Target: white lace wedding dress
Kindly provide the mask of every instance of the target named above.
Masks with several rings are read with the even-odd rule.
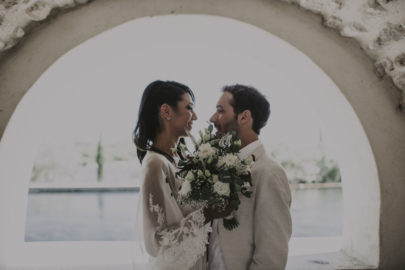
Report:
[[[140,194],[141,211],[138,211],[138,218],[143,219],[137,223],[142,222],[141,226],[137,226],[138,231],[142,232],[141,240],[142,250],[146,251],[142,257],[145,262],[140,266],[139,262],[134,262],[134,269],[163,270],[202,270],[206,268],[206,258],[205,254],[208,241],[208,234],[211,228],[205,221],[202,208],[198,209],[188,209],[179,205],[176,199],[178,194],[179,184],[179,180],[175,178],[175,167],[166,157],[158,153],[152,151],[148,151],[142,163],[142,184]]]

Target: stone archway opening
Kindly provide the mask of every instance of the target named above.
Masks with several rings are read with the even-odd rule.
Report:
[[[126,80],[125,85],[140,89],[159,74],[161,78],[178,80],[190,85],[199,96],[201,89],[213,89],[218,93],[221,86],[225,83],[239,82],[253,85],[260,89],[275,89],[265,94],[275,97],[275,113],[277,107],[287,103],[288,99],[278,98],[275,91],[288,91],[291,96],[290,104],[299,101],[312,105],[315,112],[325,127],[329,141],[328,147],[338,159],[343,179],[344,209],[344,230],[342,250],[369,266],[378,266],[379,189],[377,170],[368,140],[356,115],[350,105],[333,82],[308,58],[295,48],[278,38],[253,26],[226,18],[197,15],[182,15],[139,19],[120,26],[91,39],[69,52],[44,74],[21,101],[3,136],[0,154],[2,178],[7,179],[8,188],[7,201],[16,206],[15,213],[8,212],[0,228],[10,232],[4,243],[11,248],[3,255],[6,261],[12,263],[21,262],[21,255],[25,258],[24,263],[36,265],[45,264],[53,265],[47,252],[52,251],[54,263],[70,263],[75,260],[79,264],[104,264],[95,254],[94,249],[105,253],[104,263],[109,264],[131,260],[127,243],[58,243],[27,243],[23,241],[28,184],[37,147],[48,127],[45,119],[56,116],[49,113],[60,110],[56,100],[61,101],[61,92],[69,93],[80,98],[84,90],[78,85],[60,86],[60,80],[83,78],[91,80],[100,78],[100,74],[79,72],[79,67],[71,69],[76,63],[69,61],[83,49],[88,49],[87,60],[82,64],[108,65],[110,72],[116,71],[123,63],[111,61],[126,58],[135,63],[139,60],[126,54],[131,50],[116,49],[116,43],[134,47],[134,53],[141,50],[145,59],[142,66],[135,65],[119,72],[121,79],[110,80],[109,88],[119,87]],[[208,103],[214,106],[211,95],[202,96],[200,104]],[[110,256],[116,248],[128,251],[117,257]],[[190,31],[181,20],[202,29]],[[162,45],[177,52],[171,55],[161,49]],[[252,46],[251,39],[260,40],[261,46]],[[211,111],[202,111],[201,120],[206,119]],[[71,251],[69,260],[62,258],[62,253]],[[28,103],[35,103],[35,111],[28,110]],[[186,37],[182,44],[180,58],[178,41]],[[134,77],[137,73],[138,85],[130,84]],[[291,108],[289,118],[300,112]],[[170,70],[168,63],[174,63],[179,68]],[[68,67],[63,77],[55,69],[61,70]],[[221,31],[228,33],[226,40],[222,38]],[[204,54],[204,59],[194,58],[198,54]],[[126,33],[138,33],[136,39]],[[28,138],[22,130],[31,130]],[[219,33],[208,30],[215,26]],[[50,103],[43,102],[44,95]],[[102,48],[96,44],[108,44]],[[83,251],[89,256],[83,259]],[[230,65],[235,67],[231,70],[226,69]],[[63,61],[67,61],[68,65],[62,66]],[[149,32],[143,31],[147,25]],[[251,66],[255,67],[252,75]]]

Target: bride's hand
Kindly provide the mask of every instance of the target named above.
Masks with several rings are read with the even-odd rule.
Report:
[[[206,223],[210,222],[214,219],[224,218],[225,217],[229,216],[232,212],[232,208],[230,204],[229,203],[223,211],[218,211],[218,210],[211,207],[208,207],[204,208],[204,212],[205,220]]]

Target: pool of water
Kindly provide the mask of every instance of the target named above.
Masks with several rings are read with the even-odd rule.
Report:
[[[138,193],[134,191],[101,191],[96,192],[37,192],[29,194],[25,235],[25,241],[124,241],[133,240],[135,236],[136,211],[138,200]],[[338,236],[342,235],[343,219],[342,192],[338,187],[329,189],[314,189],[292,190],[292,203],[291,210],[293,222],[293,237],[305,237]]]

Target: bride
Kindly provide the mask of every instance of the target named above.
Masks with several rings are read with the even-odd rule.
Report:
[[[222,217],[230,213],[217,213],[209,208],[192,209],[178,204],[177,198],[180,185],[179,180],[175,178],[176,158],[172,151],[180,137],[186,136],[185,128],[191,130],[193,122],[197,117],[193,110],[194,100],[194,95],[189,87],[174,81],[154,81],[148,85],[144,91],[139,109],[138,120],[134,133],[134,142],[137,148],[137,154],[142,166],[142,178],[137,231],[141,233],[141,245],[147,259],[147,264],[136,269],[152,269],[201,270],[206,268],[206,261],[205,252],[212,219]]]

